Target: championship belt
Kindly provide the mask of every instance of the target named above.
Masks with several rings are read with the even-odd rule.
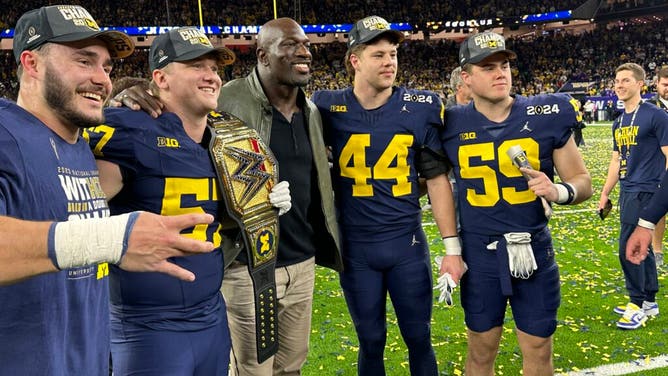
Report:
[[[228,213],[240,226],[248,258],[248,268],[253,283],[255,303],[257,362],[261,363],[276,353],[278,349],[278,320],[275,272],[278,238],[278,213],[269,201],[269,194],[272,188],[278,181],[278,167],[275,157],[259,136],[256,130],[245,125],[243,121],[228,113],[211,113],[208,116],[207,122],[211,133],[209,148],[223,195]]]

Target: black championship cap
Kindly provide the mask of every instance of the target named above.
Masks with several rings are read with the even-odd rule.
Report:
[[[459,50],[459,63],[461,67],[468,63],[475,64],[496,53],[505,53],[509,59],[514,59],[518,56],[514,52],[505,48],[505,39],[500,35],[493,32],[483,32],[471,36],[462,43]]]
[[[224,66],[232,64],[236,58],[235,54],[229,49],[225,47],[214,47],[206,35],[198,27],[183,27],[172,29],[166,33],[158,35],[153,41],[150,48],[149,57],[149,62],[150,70],[160,69],[172,62],[177,62],[186,61],[198,58],[206,54],[211,54],[218,59],[219,63]]]
[[[381,17],[377,16],[370,16],[356,22],[349,33],[348,42],[348,49],[360,44],[365,44],[373,40],[383,34],[386,33],[392,34],[396,39],[398,43],[404,40],[404,35],[399,31],[391,29],[389,23]]]
[[[73,42],[94,38],[98,38],[106,43],[111,57],[115,59],[128,57],[134,50],[134,43],[125,33],[111,30],[101,31],[99,26],[87,10],[77,5],[56,5],[43,7],[26,12],[20,17],[16,24],[13,41],[13,50],[17,65],[20,61],[20,56],[23,51],[32,50],[48,42],[58,43]]]

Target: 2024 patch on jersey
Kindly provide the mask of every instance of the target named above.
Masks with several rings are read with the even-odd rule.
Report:
[[[337,194],[337,204],[342,215],[341,222],[347,239],[364,241],[385,240],[390,236],[399,236],[419,225],[419,211],[418,173],[415,168],[415,156],[417,151],[424,146],[440,151],[438,129],[442,127],[444,108],[438,96],[432,92],[412,90],[396,87],[387,103],[376,109],[366,110],[358,102],[351,88],[337,91],[322,91],[314,93],[313,100],[321,111],[326,137],[326,143],[332,147],[334,162],[334,182]]]

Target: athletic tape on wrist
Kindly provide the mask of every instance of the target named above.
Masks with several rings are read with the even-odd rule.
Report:
[[[61,270],[108,262],[118,264],[127,250],[129,236],[140,212],[134,212],[125,214],[103,218],[97,218],[51,223],[48,235],[48,256],[56,267]]]
[[[572,184],[561,182],[555,184],[558,193],[558,197],[556,201],[554,201],[558,204],[565,205],[571,204],[575,200],[576,194],[575,188]]]
[[[641,218],[639,218],[638,223],[637,225],[644,228],[654,231],[656,227],[657,226],[653,223],[648,221]]]
[[[445,248],[447,256],[461,256],[462,252],[462,249],[459,237],[457,236],[451,236],[447,237],[442,238]]]

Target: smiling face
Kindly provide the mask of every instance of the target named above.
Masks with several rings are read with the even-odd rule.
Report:
[[[349,59],[350,64],[354,70],[354,75],[355,87],[370,87],[379,92],[390,89],[394,84],[396,78],[398,66],[398,59],[397,44],[392,42],[386,38],[380,37],[375,43],[367,45],[357,53],[351,53]]]
[[[307,85],[311,77],[310,69],[312,57],[310,50],[310,41],[299,24],[289,19],[279,19],[269,23],[261,28],[261,34],[258,38],[258,62],[271,72],[271,76],[278,84],[293,87],[302,87]]]
[[[40,53],[45,57],[42,90],[46,104],[53,113],[65,124],[69,124],[81,128],[96,126],[104,122],[103,109],[104,102],[111,91],[112,85],[109,75],[111,71],[111,60],[106,44],[96,39],[87,41],[63,44],[50,44]]]
[[[222,82],[218,72],[218,62],[212,55],[205,55],[196,59],[180,62],[172,62],[162,69],[156,69],[153,74],[154,80],[158,86],[161,94],[171,111],[178,111],[177,108],[182,108],[185,112],[200,116],[204,116],[216,108]]]
[[[631,70],[620,70],[616,73],[615,80],[615,85],[614,89],[619,99],[625,102],[631,100],[635,99],[640,97],[641,90],[643,85],[643,81],[636,78]]]

